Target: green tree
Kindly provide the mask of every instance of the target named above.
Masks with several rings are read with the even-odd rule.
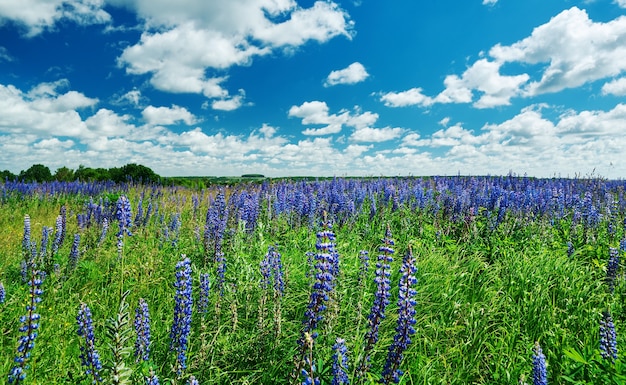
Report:
[[[16,179],[17,177],[17,175],[8,170],[4,170],[0,172],[0,182],[3,182],[7,180],[12,181]]]
[[[74,171],[64,166],[62,167],[57,169],[54,175],[54,179],[58,181],[60,181],[69,182],[74,180]]]
[[[20,172],[19,177],[20,180],[30,182],[30,181],[43,182],[50,181],[53,179],[52,174],[49,168],[41,164],[35,164],[28,169],[24,171],[24,170]]]

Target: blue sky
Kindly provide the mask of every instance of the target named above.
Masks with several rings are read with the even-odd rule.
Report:
[[[626,146],[626,0],[567,1],[563,0],[400,0],[387,2],[362,0],[328,1],[260,0],[3,0],[0,4],[0,167],[16,173],[40,162],[54,171],[61,166],[115,167],[130,163],[144,164],[161,175],[236,175],[258,172],[269,176],[422,175],[499,175],[511,172],[542,177],[588,175],[621,178],[626,176],[623,150]]]

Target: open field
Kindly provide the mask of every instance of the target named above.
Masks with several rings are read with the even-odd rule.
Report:
[[[158,378],[159,383],[186,384],[194,378],[201,384],[224,384],[363,383],[393,383],[395,377],[401,384],[533,384],[534,346],[540,344],[547,364],[548,384],[621,384],[626,382],[620,347],[624,347],[625,286],[622,265],[626,220],[625,182],[596,179],[537,179],[510,177],[463,177],[340,179],[312,181],[268,181],[195,189],[132,184],[76,183],[19,184],[8,182],[0,186],[0,278],[6,294],[0,306],[0,381],[27,384],[145,383]],[[149,308],[149,322],[141,317],[140,303]],[[340,362],[332,364],[338,346]]]

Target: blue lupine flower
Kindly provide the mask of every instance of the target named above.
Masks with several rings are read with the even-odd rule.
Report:
[[[28,283],[29,287],[29,302],[26,308],[26,315],[20,317],[20,321],[21,325],[19,331],[24,334],[19,339],[17,354],[14,360],[16,365],[11,369],[8,379],[9,383],[18,383],[24,380],[26,375],[25,371],[28,367],[27,362],[31,351],[34,347],[34,341],[38,334],[40,314],[36,313],[37,308],[37,304],[41,302],[41,296],[43,293],[41,286],[42,282],[41,271],[33,269]]]
[[[226,260],[223,252],[219,251],[215,255],[217,266],[216,270],[217,280],[217,288],[220,296],[224,295],[225,278],[226,266]]]
[[[350,384],[347,372],[348,370],[348,354],[344,339],[338,338],[337,337],[336,342],[333,346],[334,353],[332,357],[332,373],[333,377],[331,385],[335,385]]]
[[[134,327],[136,332],[135,351],[136,361],[139,362],[140,360],[147,361],[149,360],[150,346],[150,318],[148,304],[143,298],[140,298],[138,306],[135,311]]]
[[[76,319],[78,326],[77,334],[82,337],[84,340],[80,347],[81,354],[80,355],[81,363],[85,368],[85,373],[92,378],[92,384],[102,383],[102,379],[100,373],[102,366],[99,354],[95,347],[95,342],[92,317],[89,307],[85,304],[81,303]]]
[[[615,283],[617,276],[619,268],[619,250],[613,247],[609,247],[609,258],[606,271],[606,281],[609,287],[610,292],[613,293],[615,287]]]
[[[79,249],[80,241],[80,234],[76,233],[78,234],[75,234],[73,243],[70,252],[69,259],[68,268],[70,271],[75,269],[80,255]]]
[[[398,384],[403,373],[399,368],[403,358],[403,353],[411,342],[411,337],[415,332],[413,325],[416,323],[415,318],[416,313],[415,308],[416,303],[414,297],[416,294],[416,290],[411,288],[418,282],[414,275],[417,269],[415,265],[415,260],[410,248],[404,259],[400,270],[401,276],[399,283],[398,308],[398,317],[395,336],[392,344],[389,348],[387,358],[382,373],[381,382],[387,384],[391,381]]]
[[[119,229],[117,236],[118,240],[117,243],[118,255],[121,256],[123,248],[123,239],[125,235],[132,236],[130,229],[132,225],[132,212],[130,202],[126,196],[122,195],[118,198],[116,205],[116,212],[115,216],[118,221]]]
[[[266,290],[273,286],[274,296],[282,296],[284,292],[283,268],[280,253],[277,252],[274,246],[270,246],[266,255],[260,264],[260,268],[262,277],[261,282],[261,289]]]
[[[533,368],[532,372],[533,378],[533,385],[548,385],[547,376],[546,358],[543,353],[541,348],[538,342],[536,342],[533,351]]]
[[[315,377],[314,373],[315,369],[310,352],[317,336],[316,330],[323,317],[322,313],[326,308],[326,304],[333,289],[335,277],[333,271],[338,254],[335,250],[335,235],[332,231],[331,223],[325,222],[321,231],[317,233],[318,240],[316,245],[317,253],[315,256],[316,262],[315,267],[317,271],[315,278],[316,278],[307,308],[300,339],[298,341],[298,345],[300,346],[299,357],[297,357],[295,372],[303,378],[303,384],[319,384],[319,379]]]
[[[209,300],[210,284],[210,278],[208,273],[204,273],[200,275],[200,294],[198,304],[198,311],[203,314],[207,313]]]
[[[55,235],[52,244],[52,256],[56,255],[61,244],[64,229],[63,228],[63,219],[61,215],[58,215],[55,222]]]
[[[109,223],[107,218],[103,218],[102,223],[102,227],[100,236],[98,242],[99,245],[103,243],[106,238],[107,233],[108,231]]]
[[[390,264],[393,260],[392,254],[395,250],[391,247],[395,245],[389,225],[387,227],[385,236],[379,249],[378,261],[376,265],[376,275],[375,280],[377,287],[374,300],[368,319],[369,329],[365,336],[364,359],[359,366],[358,375],[361,375],[369,369],[369,356],[370,352],[374,347],[378,340],[379,325],[385,317],[385,312],[386,308],[389,303],[390,291]]]
[[[367,275],[369,268],[369,255],[368,251],[362,249],[359,253],[360,266],[359,270],[358,281],[358,287],[362,284],[364,280]]]
[[[59,216],[61,217],[60,230],[60,237],[58,246],[60,247],[63,243],[65,239],[66,235],[67,214],[67,209],[65,205],[60,208],[60,211]]]
[[[31,240],[31,223],[29,215],[25,215],[24,220],[24,225],[23,238],[22,245],[25,256],[26,255],[30,252]]]
[[[5,301],[6,295],[6,291],[2,282],[0,282],[0,304],[4,303]]]
[[[192,375],[192,377],[191,375],[187,384],[188,385],[199,385],[199,383],[197,379]]]
[[[146,379],[146,385],[160,385],[158,377],[153,373],[151,373],[148,377],[144,378]]]
[[[613,360],[617,359],[618,354],[617,345],[616,333],[614,324],[611,316],[609,312],[605,311],[600,322],[599,335],[600,333],[600,351],[602,358],[613,361]]]
[[[176,289],[175,300],[174,319],[170,333],[170,350],[175,351],[177,355],[175,369],[178,375],[181,375],[186,366],[186,354],[191,323],[193,302],[192,297],[192,281],[191,260],[183,255],[183,260],[177,263],[176,268],[176,281],[174,285]]]

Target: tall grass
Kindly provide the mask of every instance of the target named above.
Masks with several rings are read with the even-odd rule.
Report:
[[[7,295],[0,307],[0,382],[8,381],[19,347],[21,317],[31,296],[20,267],[29,256],[22,248],[25,215],[30,217],[32,242],[40,243],[44,226],[55,229],[48,239],[55,240],[57,216],[66,209],[66,237],[55,252],[50,246],[37,266],[45,270],[38,334],[28,359],[23,384],[91,384],[91,379],[80,362],[84,336],[78,334],[78,311],[90,308],[95,346],[103,363],[102,383],[142,383],[158,377],[160,383],[187,384],[192,376],[201,384],[290,384],[306,381],[301,371],[294,371],[303,355],[312,383],[337,384],[340,366],[352,383],[379,383],[398,329],[398,300],[403,258],[411,251],[415,261],[415,331],[402,354],[400,384],[490,384],[533,383],[533,349],[538,342],[545,356],[548,383],[625,383],[619,347],[624,345],[623,323],[626,317],[624,276],[619,258],[608,267],[612,247],[623,257],[624,220],[626,212],[623,182],[594,179],[535,179],[508,177],[492,178],[405,178],[262,183],[192,190],[179,187],[128,185],[87,186],[3,185],[0,203],[0,278]],[[319,321],[308,331],[307,310],[319,279],[320,243],[332,242],[338,259]],[[389,267],[389,302],[378,326],[377,341],[370,341],[371,311],[378,287],[376,262],[392,233],[394,254]],[[177,263],[189,257],[192,299],[190,324],[188,337],[183,350],[179,331],[173,332],[173,322],[188,322],[176,315],[181,285],[177,279]],[[130,354],[135,343],[131,331],[132,315],[141,302],[150,307],[150,351],[148,360]],[[616,330],[618,359],[602,358],[599,329],[604,313],[610,312]],[[120,227],[115,205],[122,197],[130,203],[133,217]],[[317,239],[324,223],[332,224],[333,238]],[[75,269],[70,254],[75,233],[80,237]],[[266,274],[279,257],[270,270],[285,283],[280,291]],[[332,364],[337,351],[347,364]],[[369,255],[369,268],[363,268],[364,251]],[[615,269],[613,281],[607,281],[607,270]],[[358,369],[367,354],[368,366]]]

